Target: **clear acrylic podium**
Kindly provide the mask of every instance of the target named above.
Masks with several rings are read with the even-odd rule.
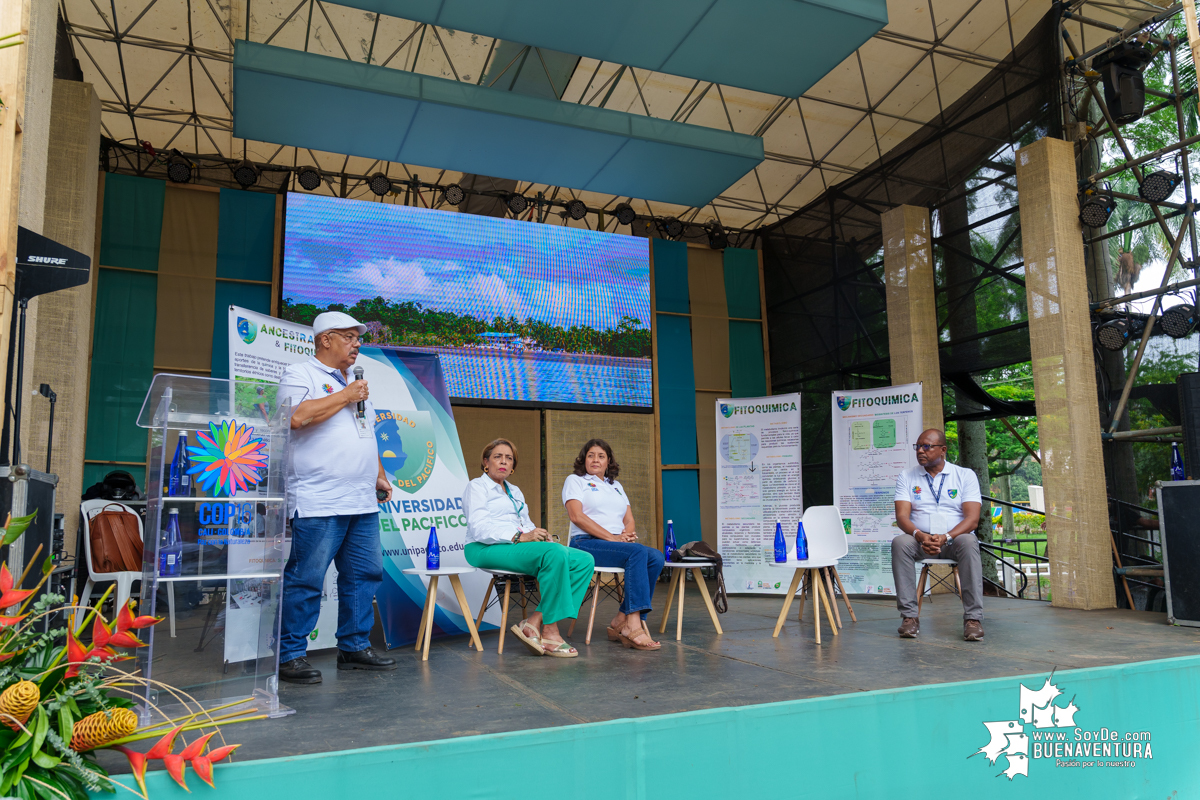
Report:
[[[293,405],[281,396],[278,385],[246,380],[226,380],[167,374],[155,375],[138,417],[138,425],[150,429],[140,613],[164,617],[162,622],[142,632],[148,645],[135,651],[141,676],[181,691],[177,697],[156,683],[139,689],[139,711],[144,723],[157,716],[155,709],[168,716],[244,701],[272,718],[294,713],[278,702],[278,643],[280,630],[282,574],[287,550],[285,464]],[[206,446],[205,458],[217,459],[218,464],[245,464],[245,450],[266,454],[266,464],[250,470],[259,481],[226,495],[219,486],[206,486],[193,475],[190,496],[169,496],[171,465],[180,435],[186,433],[189,447]],[[173,509],[178,511],[183,544],[182,567],[178,576],[162,577],[159,568],[159,543]],[[223,448],[210,431],[231,425],[246,438],[241,448]],[[197,437],[201,433],[213,439],[212,444]],[[191,707],[188,712],[179,705],[185,699]]]

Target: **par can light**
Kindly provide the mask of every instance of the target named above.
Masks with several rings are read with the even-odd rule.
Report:
[[[378,196],[382,197],[388,194],[392,189],[392,184],[389,178],[383,172],[377,172],[369,177],[367,183],[371,191]]]
[[[322,179],[320,174],[314,167],[308,166],[300,168],[297,172],[297,181],[302,188],[308,191],[312,191],[316,189],[321,185]]]
[[[583,219],[587,213],[587,207],[581,200],[573,199],[566,203],[566,209],[571,218],[578,221]]]
[[[1162,331],[1171,338],[1181,339],[1190,335],[1196,329],[1196,317],[1194,305],[1182,304],[1171,307],[1163,312],[1161,319]]]
[[[663,223],[667,236],[672,239],[675,239],[682,235],[685,226],[677,218],[669,217],[664,220]]]
[[[620,225],[632,225],[636,218],[636,214],[633,208],[627,203],[622,203],[616,206],[614,213]]]
[[[169,180],[176,183],[189,183],[192,177],[192,167],[190,163],[181,156],[173,156],[168,160],[167,167],[167,175]]]
[[[728,236],[719,222],[714,220],[706,225],[705,228],[710,248],[717,250],[723,250],[729,246]]]
[[[519,215],[527,209],[529,204],[527,198],[523,195],[514,193],[508,197],[506,204],[510,211],[515,215]]]
[[[1100,346],[1110,351],[1119,351],[1125,347],[1131,336],[1131,330],[1127,321],[1123,319],[1117,319],[1104,323],[1097,328],[1096,338]]]
[[[1160,203],[1167,200],[1174,192],[1181,180],[1179,175],[1161,170],[1145,175],[1139,186],[1139,196],[1144,200],[1155,203]]]
[[[1085,227],[1096,228],[1101,228],[1106,226],[1116,206],[1114,198],[1110,194],[1103,192],[1088,192],[1084,197],[1079,216],[1081,222]]]
[[[256,184],[259,176],[259,172],[252,163],[247,160],[244,160],[237,164],[233,170],[233,176],[237,183],[244,188],[248,188]]]
[[[461,186],[457,184],[452,184],[443,189],[443,198],[446,203],[451,206],[457,206],[462,203],[465,198],[465,193]]]

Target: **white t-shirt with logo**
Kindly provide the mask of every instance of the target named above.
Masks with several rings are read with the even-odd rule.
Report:
[[[562,501],[565,505],[570,500],[581,501],[583,513],[610,534],[620,534],[624,528],[624,516],[630,505],[621,483],[615,480],[610,484],[607,480],[591,475],[580,476],[572,474],[565,480],[562,492]],[[570,529],[570,536],[590,535],[571,522]]]
[[[963,502],[981,502],[981,493],[978,479],[974,471],[947,462],[937,476],[929,476],[924,467],[919,466],[905,470],[897,477],[894,500],[912,503],[911,521],[920,531],[934,534],[932,516],[939,513],[945,522],[945,531],[936,531],[945,534],[964,520]]]

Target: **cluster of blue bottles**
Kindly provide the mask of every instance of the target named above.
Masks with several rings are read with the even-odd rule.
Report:
[[[775,563],[786,563],[788,559],[787,548],[780,521],[777,520],[776,524],[774,542],[774,559]]]
[[[180,434],[172,461],[170,465],[168,479],[168,496],[191,496],[192,480],[188,472],[190,468],[190,457],[187,450],[188,440],[186,432]]]
[[[677,549],[676,540],[673,531],[673,521],[668,519],[667,524],[666,533],[664,537],[663,548],[664,555],[667,561],[671,561],[671,553]]]
[[[427,546],[426,568],[429,570],[436,570],[440,569],[440,546],[438,540],[435,526],[431,526]]]
[[[1172,442],[1172,451],[1170,471],[1171,471],[1171,480],[1176,481],[1185,480],[1186,478],[1182,456],[1180,454],[1177,442]]]
[[[177,577],[181,574],[182,562],[182,540],[180,530],[178,509],[172,508],[169,512],[168,522],[160,537],[159,548],[159,567],[158,572],[160,577]]]
[[[796,541],[796,561],[806,561],[809,557],[807,539],[803,526],[802,520],[798,522]]]

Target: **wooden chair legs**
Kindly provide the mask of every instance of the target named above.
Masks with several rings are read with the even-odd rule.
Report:
[[[786,619],[796,592],[800,585],[803,575],[804,570],[796,569],[785,598],[784,604],[776,623],[772,636],[776,639]]]
[[[920,575],[918,585],[918,614],[919,616],[925,592],[927,579],[930,573],[930,565],[923,565]],[[956,565],[951,566],[952,574],[955,584],[956,593],[960,598],[962,594],[961,583]],[[935,583],[946,586],[945,580],[938,578],[935,574],[934,579]],[[931,593],[934,586],[932,584],[930,588]]]
[[[920,614],[921,608],[923,601],[928,574],[930,569],[928,565],[923,565],[920,575],[917,588],[918,598],[918,617]]]
[[[843,586],[838,573],[836,567],[831,567],[830,569],[849,614],[853,622],[857,622],[850,600]]]
[[[667,599],[667,604],[664,609],[661,623],[659,631],[660,635],[665,633],[667,624],[672,606],[674,602],[675,592],[677,584],[680,580],[682,570],[677,569],[673,569],[669,585]]]
[[[834,635],[839,635],[839,629],[842,625],[840,614],[836,601],[835,583],[842,596],[852,620],[857,621],[835,567],[815,569],[796,568],[772,636],[776,639],[786,619],[799,588],[799,606],[798,619],[802,621],[806,598],[811,598],[813,605],[815,643],[821,644],[821,619],[823,602],[825,616]]]

